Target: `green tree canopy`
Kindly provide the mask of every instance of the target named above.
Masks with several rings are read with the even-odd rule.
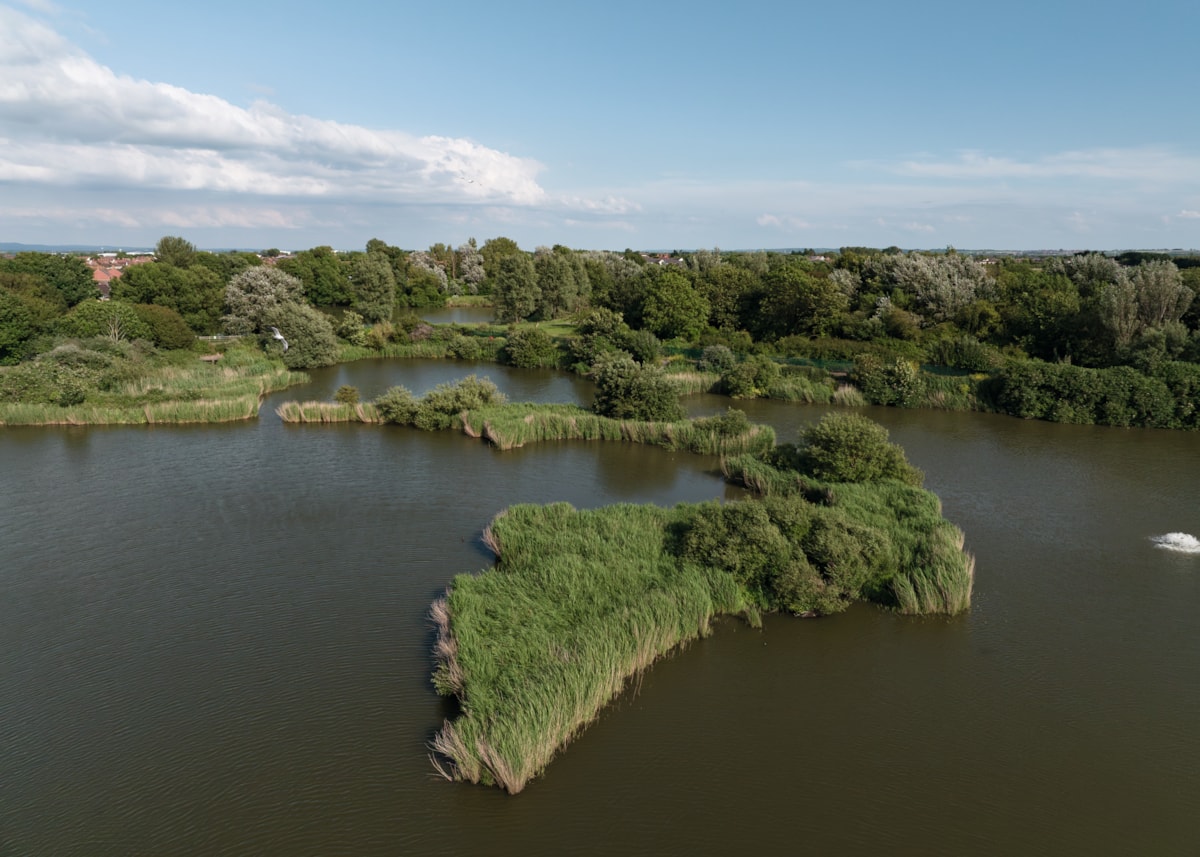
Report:
[[[202,264],[184,268],[159,261],[129,266],[118,280],[113,281],[111,292],[113,299],[135,304],[151,304],[168,307],[178,312],[196,333],[209,333],[216,330],[219,324],[225,285],[219,275]]]
[[[58,293],[69,308],[89,298],[98,297],[99,293],[93,278],[92,272],[84,260],[76,256],[35,252],[20,252],[11,259],[0,259],[0,273],[26,274],[38,277]]]
[[[163,236],[157,243],[154,255],[157,262],[175,267],[184,268],[190,267],[194,263],[197,252],[195,245],[181,237],[175,236]]]
[[[514,323],[522,321],[532,316],[538,308],[541,294],[533,261],[525,253],[503,256],[492,285],[496,321],[503,323]]]
[[[666,271],[650,279],[647,285],[642,310],[642,326],[662,339],[680,338],[694,342],[707,324],[710,309],[708,301],[694,287],[686,276],[676,271]]]

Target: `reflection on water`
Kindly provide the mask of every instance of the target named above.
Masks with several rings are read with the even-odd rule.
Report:
[[[571,376],[451,362],[365,361],[314,373],[309,387],[271,396],[258,423],[229,426],[0,431],[0,593],[0,855],[737,853],[750,842],[769,853],[946,853],[1188,853],[1193,844],[1200,738],[1200,644],[1194,630],[1200,580],[1196,556],[1154,548],[1153,536],[1200,532],[1195,435],[1051,425],[984,415],[870,409],[918,464],[978,558],[973,612],[952,620],[899,618],[866,606],[816,622],[770,616],[760,631],[728,619],[712,635],[650,670],[518,798],[432,778],[425,745],[452,708],[431,692],[427,605],[455,574],[478,572],[491,561],[478,536],[495,512],[515,502],[674,502],[737,497],[717,476],[715,459],[618,444],[563,442],[500,453],[469,437],[386,426],[284,426],[272,411],[285,398],[329,398],[340,384],[354,384],[367,399],[398,383],[419,393],[472,371],[493,378],[513,399],[589,402],[590,386]],[[737,403],[787,441],[825,409],[768,402]],[[727,399],[690,399],[696,413],[721,410]]]

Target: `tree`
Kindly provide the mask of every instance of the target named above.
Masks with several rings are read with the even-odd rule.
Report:
[[[286,339],[289,347],[282,354],[284,365],[291,369],[304,369],[324,367],[336,364],[340,351],[329,317],[309,305],[300,303],[280,303],[266,313],[266,328],[277,327]]]
[[[542,319],[553,319],[576,308],[579,298],[579,286],[576,279],[576,273],[571,251],[564,247],[547,248],[540,247],[535,251],[534,266],[539,293],[539,297],[535,315]]]
[[[99,293],[91,270],[83,259],[73,256],[28,251],[18,253],[11,259],[0,259],[0,273],[25,274],[37,277],[58,294],[69,308],[87,299],[98,297]]]
[[[825,335],[840,321],[848,306],[847,299],[837,286],[826,278],[813,276],[799,264],[793,262],[769,271],[763,278],[764,293],[758,309],[757,331],[762,338],[778,338],[791,335]]]
[[[4,289],[0,289],[0,364],[11,364],[19,362],[25,355],[25,344],[33,337],[35,330],[32,315],[18,296]]]
[[[1137,295],[1138,318],[1146,327],[1161,328],[1165,325],[1179,321],[1189,308],[1194,298],[1193,292],[1184,285],[1179,269],[1171,261],[1144,261],[1133,270],[1130,277]]]
[[[351,304],[358,313],[367,321],[372,323],[390,318],[394,307],[396,286],[395,279],[389,259],[382,253],[368,253],[354,256],[350,264],[350,282]]]
[[[303,284],[296,278],[277,268],[265,266],[246,270],[232,279],[225,291],[225,302],[228,312],[222,319],[226,331],[232,334],[245,334],[257,332],[264,332],[278,308],[303,303]]]
[[[82,302],[58,323],[61,332],[68,336],[82,337],[105,337],[114,341],[140,339],[150,340],[153,336],[150,328],[142,321],[134,307],[130,304],[115,300],[103,301]]]
[[[484,258],[477,246],[474,238],[468,238],[468,242],[459,246],[456,251],[457,259],[457,278],[466,285],[468,293],[477,294],[486,276],[484,265]]]
[[[533,261],[524,253],[503,257],[492,284],[496,320],[501,323],[514,323],[522,321],[533,315],[539,306],[540,293]]]
[[[221,277],[205,266],[199,264],[184,268],[161,262],[151,262],[144,264],[131,266],[112,284],[111,293],[114,299],[136,304],[151,304],[168,307],[178,312],[196,333],[207,333],[216,329],[220,319],[224,287]]]
[[[345,266],[332,247],[323,245],[298,253],[291,257],[279,261],[277,267],[301,282],[308,300],[315,306],[347,305],[350,301],[350,286],[348,272]]]
[[[707,324],[710,309],[707,299],[698,293],[686,276],[675,271],[666,271],[650,280],[647,286],[642,311],[642,325],[661,339],[679,338],[694,342]]]
[[[162,306],[146,304],[138,304],[133,307],[138,316],[146,325],[150,332],[150,338],[158,347],[177,350],[190,348],[196,343],[195,335],[182,317],[175,310]]]
[[[483,261],[483,266],[489,287],[499,274],[502,260],[511,256],[523,255],[517,243],[511,239],[502,236],[486,240],[480,251]]]
[[[195,245],[181,237],[175,236],[163,236],[157,243],[155,251],[155,260],[160,263],[180,268],[190,267],[194,262],[197,252]]]

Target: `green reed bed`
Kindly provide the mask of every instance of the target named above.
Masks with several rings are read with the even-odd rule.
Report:
[[[276,408],[276,413],[284,423],[339,423],[354,422],[371,424],[384,422],[373,404],[367,403],[347,403],[312,401],[303,402],[289,401]]]
[[[683,506],[671,511],[650,506],[617,505],[593,511],[576,511],[565,503],[546,506],[516,506],[497,517],[487,534],[498,555],[497,569],[477,576],[460,575],[432,611],[438,628],[436,685],[440,693],[458,696],[462,715],[445,725],[433,741],[440,771],[450,778],[497,785],[512,793],[519,792],[583,726],[624,687],[628,678],[681,644],[707,633],[714,615],[743,611],[747,607],[731,580],[709,570],[677,562],[664,547],[669,526],[686,515]]]
[[[763,452],[773,447],[775,439],[774,430],[768,426],[750,424],[740,412],[731,412],[741,417],[723,416],[674,422],[649,422],[602,417],[577,406],[520,403],[495,406],[465,412],[459,417],[464,430],[473,436],[483,437],[500,449],[512,449],[529,443],[564,440],[607,440],[657,445],[669,449],[711,455],[729,455],[747,452]]]
[[[434,765],[446,778],[496,785],[518,793],[634,676],[671,650],[709,632],[715,616],[740,615],[756,625],[760,611],[785,611],[810,617],[837,612],[856,600],[873,601],[906,613],[957,613],[970,604],[971,561],[961,550],[961,534],[940,516],[937,498],[924,490],[897,482],[825,485],[817,502],[794,495],[728,503],[681,504],[671,509],[627,504],[580,512],[565,504],[513,507],[495,518],[484,537],[498,557],[495,568],[476,575],[459,575],[430,611],[437,627],[435,688],[460,702],[460,715],[444,724],[432,743]]]
[[[718,392],[721,378],[720,373],[696,371],[684,371],[682,372],[667,372],[666,377],[676,388],[678,395],[683,396],[697,395]]]
[[[6,401],[0,400],[0,425],[56,425],[182,423],[215,423],[255,418],[262,398],[271,392],[308,379],[303,373],[289,371],[278,363],[249,348],[230,348],[217,363],[204,362],[192,351],[148,355],[131,348],[105,344],[106,351],[92,350],[86,341],[81,345],[67,344],[35,360],[6,370],[10,375],[0,380],[0,387],[15,390]],[[26,375],[29,383],[19,384]]]

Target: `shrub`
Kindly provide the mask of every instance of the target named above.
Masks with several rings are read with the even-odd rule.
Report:
[[[343,315],[336,329],[337,336],[356,346],[363,346],[368,345],[368,335],[367,330],[364,326],[364,320],[361,315],[351,310],[346,310]]]
[[[358,388],[350,385],[342,385],[337,390],[334,397],[335,401],[341,404],[346,404],[353,405],[358,403],[360,399],[360,394]]]
[[[196,343],[196,336],[181,315],[173,309],[163,306],[148,304],[137,304],[133,309],[149,331],[151,341],[161,348],[178,350],[189,349]]]
[[[705,346],[697,363],[697,368],[701,371],[722,374],[736,366],[737,359],[732,350],[725,345],[717,344]]]
[[[765,356],[757,355],[731,367],[721,375],[720,390],[732,398],[753,398],[767,395],[770,388],[778,382],[781,376],[781,371],[779,365]]]
[[[930,363],[977,373],[985,373],[994,371],[1004,362],[998,350],[981,342],[968,334],[954,337],[948,337],[937,340],[929,347],[928,358]]]
[[[521,329],[514,329],[509,332],[502,353],[504,363],[523,368],[552,368],[559,365],[561,353],[557,344],[547,332],[537,327],[528,327]]]
[[[899,357],[886,362],[872,355],[864,355],[856,359],[851,379],[861,390],[866,399],[873,404],[913,407],[918,405],[923,391],[923,382],[917,366],[914,362]]]
[[[464,411],[475,409],[490,405],[502,404],[506,398],[490,380],[471,375],[453,384],[441,384],[429,392],[417,403],[412,423],[419,428],[426,430],[438,430],[450,427],[455,417]]]
[[[592,408],[596,414],[621,419],[674,422],[683,418],[684,412],[679,402],[676,388],[659,367],[639,365],[628,355],[617,353],[604,357],[591,367],[591,375],[597,386]]]
[[[408,425],[412,423],[417,409],[417,402],[411,391],[402,386],[395,386],[390,388],[377,398],[373,403],[381,419],[385,422],[403,425]]]
[[[447,346],[447,354],[455,359],[477,361],[482,357],[482,347],[478,337],[456,334],[450,340]]]
[[[888,433],[885,428],[861,415],[849,413],[829,413],[819,422],[801,429],[799,451],[801,468],[818,479],[830,482],[870,482],[894,478],[907,484],[918,486],[924,481],[921,471],[909,464],[902,449],[888,440]]]

